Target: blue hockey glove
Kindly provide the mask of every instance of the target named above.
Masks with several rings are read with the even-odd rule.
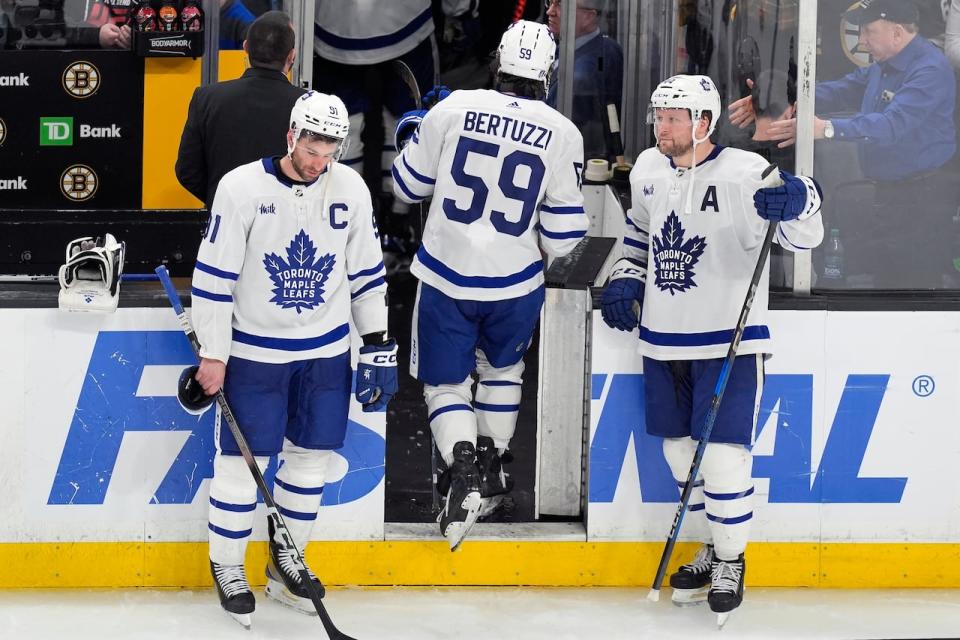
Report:
[[[397,368],[397,343],[393,338],[380,345],[368,345],[360,348],[357,372],[357,378],[355,395],[358,402],[363,405],[363,412],[374,412],[383,411],[386,406],[398,389]]]
[[[395,146],[398,152],[402,151],[411,138],[416,132],[427,113],[427,109],[419,109],[410,111],[404,113],[399,120],[396,127],[394,140]]]
[[[422,97],[422,104],[425,109],[429,109],[449,96],[451,92],[449,88],[443,85],[436,85]]]
[[[627,258],[621,258],[615,265],[609,281],[604,291],[601,302],[601,311],[604,322],[612,328],[628,332],[638,328],[644,296],[646,270]]]
[[[754,203],[759,217],[778,223],[797,219],[805,211],[807,200],[807,185],[799,178],[781,170],[780,174],[784,184],[777,187],[759,189],[754,195]]]

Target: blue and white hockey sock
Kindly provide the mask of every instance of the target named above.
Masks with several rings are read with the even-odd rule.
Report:
[[[476,412],[479,435],[492,438],[497,449],[502,451],[507,448],[516,428],[522,393],[522,375],[524,371],[523,361],[507,367],[496,369],[489,365],[483,353],[477,350],[477,370],[479,377],[474,405]]]
[[[210,483],[208,532],[209,540],[209,558],[218,564],[231,565],[239,565],[244,563],[247,542],[252,532],[257,502],[257,487],[244,459],[238,455],[224,455],[217,451],[214,460],[214,475]],[[269,458],[257,457],[257,463],[261,470],[266,468]]]
[[[688,437],[681,438],[664,438],[663,447],[664,454],[680,492],[683,491],[697,445],[696,441]],[[683,523],[685,531],[693,539],[705,542],[710,542],[710,532],[707,526],[705,516],[704,489],[704,482],[702,472],[697,478],[691,493],[688,510]]]
[[[476,444],[477,430],[477,420],[471,401],[472,378],[468,378],[459,384],[437,385],[424,385],[424,395],[428,412],[428,421],[438,449],[448,467],[453,464],[453,447],[457,442],[466,441]]]
[[[309,541],[321,502],[327,468],[332,452],[327,450],[312,450],[296,446],[288,440],[284,440],[282,456],[283,461],[276,475],[273,496],[279,512],[282,516],[289,532],[298,548],[302,553]]]
[[[711,443],[706,448],[701,468],[705,482],[704,491],[707,518],[717,557],[724,560],[733,560],[746,550],[752,517],[752,498],[754,491],[752,475],[752,454],[742,445]]]

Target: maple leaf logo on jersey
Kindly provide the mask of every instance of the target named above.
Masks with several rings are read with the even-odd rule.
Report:
[[[687,290],[698,285],[692,280],[695,275],[694,269],[706,247],[706,240],[698,235],[684,242],[685,232],[675,212],[671,212],[663,226],[660,235],[653,238],[655,269],[655,284],[663,291],[669,291],[671,295]]]
[[[284,309],[294,308],[299,315],[304,309],[311,310],[323,302],[324,286],[335,264],[335,255],[328,254],[315,259],[317,251],[313,243],[305,232],[301,230],[286,249],[286,260],[273,253],[265,254],[263,263],[274,285],[272,302]]]

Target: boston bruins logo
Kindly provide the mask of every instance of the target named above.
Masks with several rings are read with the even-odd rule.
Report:
[[[93,196],[97,190],[98,184],[98,178],[94,171],[88,166],[80,164],[76,164],[69,167],[64,171],[61,177],[61,190],[64,196],[69,200],[76,202],[81,202],[87,200]]]
[[[868,66],[872,61],[870,55],[859,48],[859,26],[851,23],[844,18],[845,12],[841,14],[839,29],[842,49],[847,58],[853,63],[860,67]],[[855,9],[860,3],[854,1],[847,10]]]
[[[73,97],[82,99],[92,96],[99,88],[101,79],[99,70],[92,63],[85,61],[78,61],[69,65],[65,70],[62,77],[62,84],[65,91]]]
[[[4,120],[0,117],[0,146],[2,146],[5,140],[7,133],[7,129]]]

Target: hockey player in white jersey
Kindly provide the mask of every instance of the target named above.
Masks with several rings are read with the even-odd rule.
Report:
[[[632,208],[627,217],[622,258],[615,264],[602,299],[602,317],[609,326],[626,331],[639,330],[639,349],[643,356],[647,433],[663,438],[664,456],[682,491],[717,381],[763,241],[768,223],[778,225],[775,240],[786,249],[799,252],[818,246],[823,237],[820,188],[812,179],[781,172],[783,186],[762,189],[760,178],[768,163],[757,154],[715,145],[708,140],[720,117],[721,99],[711,79],[705,76],[675,76],[661,83],[651,96],[650,113],[658,145],[641,153],[631,173]],[[745,567],[744,556],[752,514],[752,443],[763,383],[765,355],[772,352],[767,318],[769,271],[764,270],[690,501],[686,523],[706,542],[692,560],[669,578],[675,604],[708,601],[712,611],[725,616],[742,602]]]
[[[556,45],[545,25],[520,20],[504,33],[499,48],[495,90],[456,90],[427,113],[416,112],[403,117],[396,136],[403,150],[393,165],[394,193],[410,204],[432,198],[422,244],[410,269],[420,280],[413,318],[410,374],[422,381],[432,433],[449,470],[440,488],[448,497],[440,518],[441,529],[454,551],[481,512],[509,489],[500,461],[515,430],[521,395],[523,360],[544,300],[543,253],[553,256],[565,255],[584,237],[588,226],[579,185],[583,164],[582,135],[569,120],[542,102]],[[472,391],[474,370],[479,378],[475,395]]]
[[[201,345],[201,362],[195,378],[209,395],[223,388],[259,466],[265,468],[270,456],[281,453],[283,463],[276,475],[274,499],[301,554],[308,543],[320,504],[330,452],[342,446],[345,437],[351,385],[350,320],[363,338],[357,373],[356,397],[366,411],[382,411],[396,389],[396,342],[385,338],[387,324],[384,267],[368,189],[358,174],[338,163],[349,126],[344,105],[337,97],[310,91],[297,100],[291,112],[287,155],[249,163],[226,174],[219,184],[193,276],[192,321]],[[223,608],[247,625],[256,603],[244,572],[245,547],[252,530],[258,490],[229,430],[218,427],[216,456],[210,490],[209,527],[210,566]],[[288,550],[276,542],[271,529],[266,594],[307,613],[315,611]]]

